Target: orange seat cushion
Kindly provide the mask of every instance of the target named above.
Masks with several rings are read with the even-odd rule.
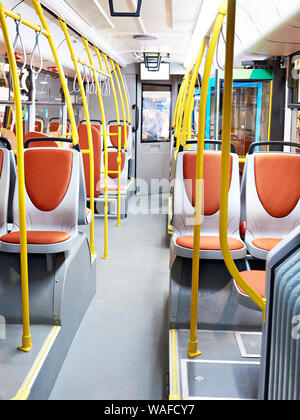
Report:
[[[64,242],[70,239],[71,235],[67,232],[49,231],[27,231],[27,240],[28,244],[44,245],[51,244],[55,244]],[[1,241],[6,243],[13,244],[20,244],[20,232],[13,232],[8,234],[1,237]]]
[[[260,238],[253,241],[252,242],[253,245],[258,248],[263,250],[270,251],[282,241],[282,239],[266,238]]]
[[[219,237],[210,236],[201,236],[200,243],[200,249],[203,250],[219,251],[221,250],[221,246]],[[184,248],[191,249],[193,249],[194,243],[194,237],[192,236],[185,236],[177,238],[176,244]],[[237,250],[242,249],[244,248],[244,244],[240,241],[236,239],[232,238],[229,238],[228,241],[230,249],[231,250]]]
[[[240,273],[246,282],[258,293],[260,297],[264,298],[265,296],[266,276],[266,272],[264,271],[258,271],[252,270],[254,271],[248,271],[242,272]],[[246,294],[238,284],[237,286],[238,288],[241,293]]]

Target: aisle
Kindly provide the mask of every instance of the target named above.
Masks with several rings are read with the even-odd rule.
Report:
[[[168,336],[167,313],[169,278],[169,250],[166,238],[166,215],[147,215],[129,216],[118,230],[115,226],[115,221],[110,220],[110,259],[106,261],[101,259],[102,254],[103,220],[96,219],[97,251],[99,255],[97,270],[98,277],[97,294],[86,315],[70,350],[50,398],[52,400],[95,400],[149,400],[166,398],[166,374],[168,370]],[[163,204],[167,206],[167,199]]]

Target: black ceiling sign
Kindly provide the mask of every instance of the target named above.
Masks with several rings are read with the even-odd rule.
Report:
[[[141,14],[142,0],[138,0],[136,12],[131,13],[129,12],[116,12],[114,6],[114,0],[109,0],[110,12],[112,17],[140,17]]]

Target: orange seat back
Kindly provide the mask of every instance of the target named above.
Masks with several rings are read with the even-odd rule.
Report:
[[[118,161],[117,163],[118,156],[118,152],[109,152],[108,155],[108,171],[118,171]],[[123,171],[125,164],[125,152],[121,152],[121,172]],[[118,178],[118,174],[112,173],[108,175],[111,179],[115,179]]]
[[[122,125],[121,130],[121,145],[123,149],[125,146],[125,134],[124,125]],[[112,136],[110,136],[111,142],[113,146],[113,147],[118,148],[118,136],[114,135]],[[112,134],[118,134],[118,125],[110,125],[109,128],[109,133]],[[126,125],[127,133],[127,138],[128,140],[129,131],[129,127],[130,126]]]
[[[93,142],[94,160],[94,174],[95,184],[94,193],[95,197],[99,197],[101,192],[100,188],[101,156],[101,139],[100,130],[93,126],[91,127],[92,133]],[[79,142],[81,150],[88,150],[89,148],[87,125],[82,123],[78,128]],[[86,192],[88,197],[90,197],[90,164],[89,155],[84,154],[83,157],[84,170],[85,174]]]
[[[268,214],[275,218],[283,218],[289,215],[298,204],[300,197],[300,155],[286,155],[282,154],[272,155],[272,154],[255,155],[255,180],[257,192],[260,200],[264,208]]]
[[[40,142],[32,142],[29,147],[32,148],[41,148],[50,147],[57,148],[59,147],[58,143],[57,143],[53,141],[42,141]],[[24,142],[25,142],[30,139],[39,138],[45,138],[49,137],[49,136],[43,133],[37,132],[30,132],[26,134],[24,138]]]
[[[35,131],[38,132],[42,132],[42,122],[40,121],[35,121]]]
[[[48,212],[55,210],[64,199],[70,183],[72,173],[73,159],[73,155],[71,150],[55,149],[32,149],[24,153],[25,173],[25,183],[27,193],[35,207],[41,211]]]
[[[204,152],[204,171],[203,175],[204,187],[204,216],[210,216],[216,214],[220,208],[220,199],[221,177],[221,152]],[[194,152],[184,153],[183,166],[183,172],[186,191],[189,199],[193,206],[195,207],[196,177],[196,169],[197,153]],[[233,161],[231,156],[231,172],[229,189],[231,184],[232,168]]]

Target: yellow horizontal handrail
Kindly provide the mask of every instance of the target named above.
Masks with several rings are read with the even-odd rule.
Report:
[[[13,19],[14,20],[19,22],[21,19],[21,23],[29,28],[35,30],[33,31],[39,32],[48,38],[50,36],[50,32],[49,31],[44,29],[40,26],[33,23],[27,19],[20,16],[19,14],[15,13],[4,6],[3,5],[3,10],[5,15]]]
[[[92,70],[94,70],[98,73],[108,78],[109,78],[112,76],[99,69],[93,65],[86,62],[78,57],[76,57],[77,62],[88,68]]]

